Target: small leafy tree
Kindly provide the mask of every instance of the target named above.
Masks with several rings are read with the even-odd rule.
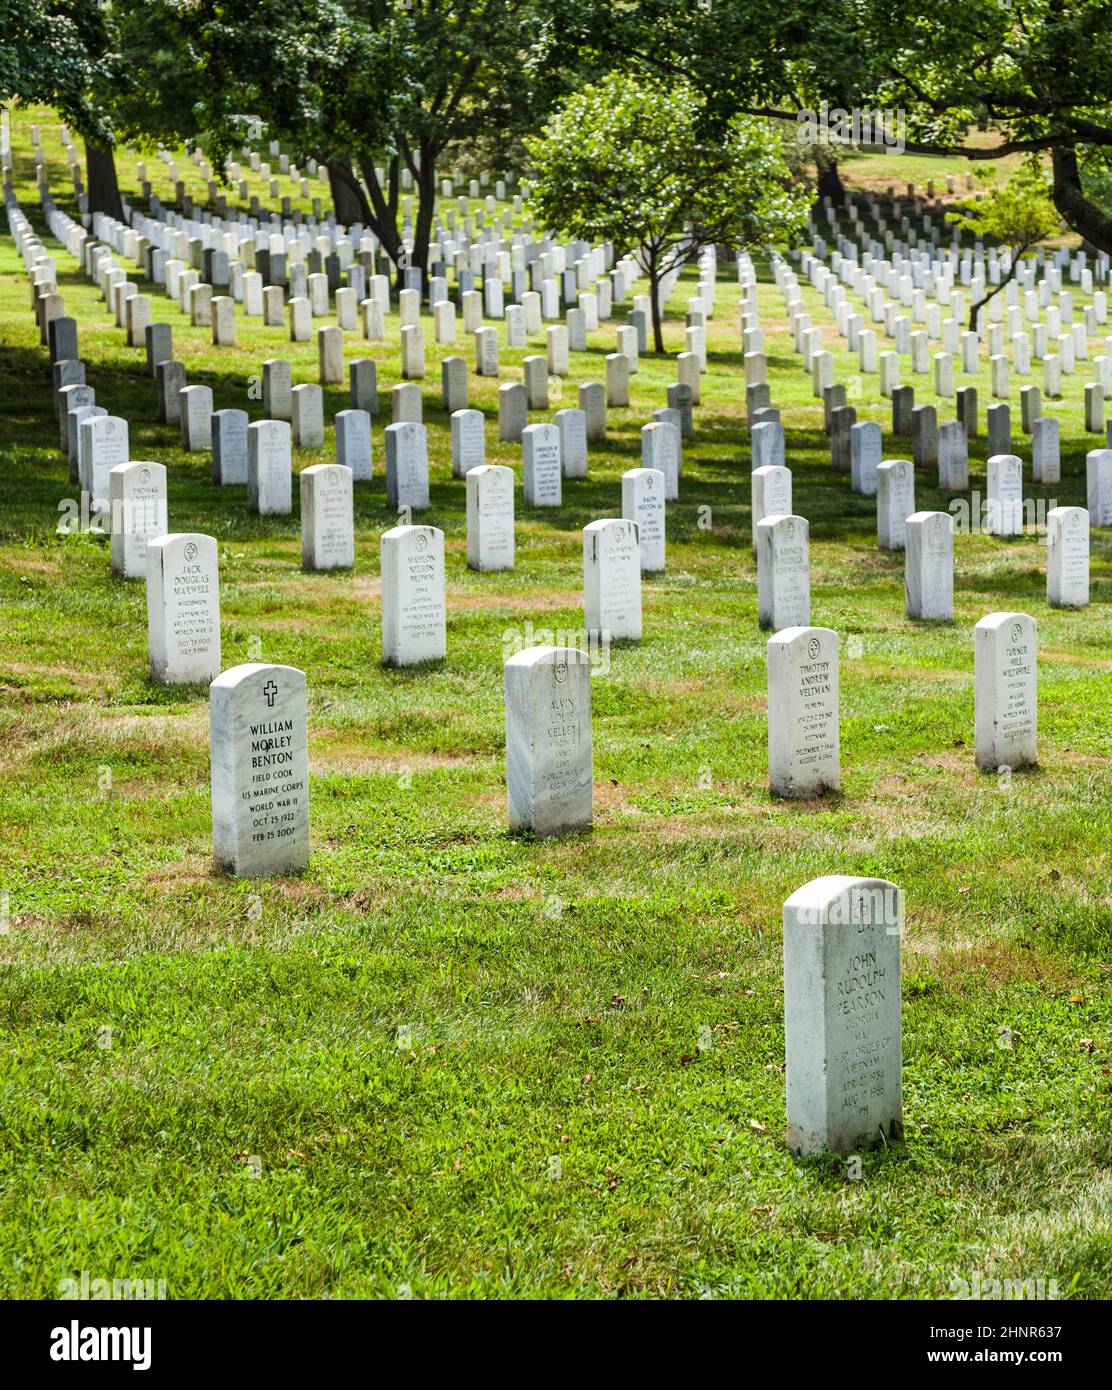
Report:
[[[686,84],[650,86],[616,73],[568,97],[539,134],[524,141],[530,158],[530,213],[545,227],[580,239],[613,243],[618,256],[634,251],[650,281],[655,351],[664,352],[658,288],[664,277],[708,245],[747,247],[793,238],[806,219],[811,197],[790,175],[778,137],[767,121],[736,117],[717,138],[702,132],[703,99]]]
[[[987,303],[1005,288],[1017,272],[1020,260],[1027,251],[1059,228],[1060,219],[1051,200],[1048,180],[1038,165],[1026,165],[1010,175],[1004,184],[994,187],[995,170],[989,169],[979,174],[979,180],[988,187],[981,200],[962,212],[947,213],[947,220],[976,235],[1010,249],[1011,261],[1007,274],[971,307],[969,323],[970,331],[976,331],[979,315]]]

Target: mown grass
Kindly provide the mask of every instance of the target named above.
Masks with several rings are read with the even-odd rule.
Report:
[[[831,473],[820,408],[787,338],[779,293],[761,284],[774,403],[784,411],[796,504],[812,523],[812,619],[842,633],[842,794],[814,804],[777,804],[766,793],[765,639],[757,626],[735,273],[723,266],[695,439],[687,441],[681,500],[668,511],[668,573],[645,583],[645,641],[615,651],[593,688],[597,818],[592,834],[549,844],[507,834],[501,672],[506,633],[581,626],[580,527],[620,508],[619,473],[640,461],[638,432],[675,377],[672,359],[642,359],[631,410],[610,412],[610,436],[556,513],[518,511],[518,568],[509,576],[467,572],[462,484],[453,480],[431,328],[425,402],[433,475],[431,520],[448,538],[448,661],[404,674],[379,666],[378,537],[387,526],[380,435],[400,366],[394,315],[383,347],[350,336],[345,353],[379,360],[374,482],[356,488],[357,558],[352,575],[302,575],[297,518],[248,518],[242,488],[213,489],[207,463],[157,422],[154,390],[95,291],[59,249],[59,278],[99,400],[131,421],[132,455],[168,464],[171,525],[220,538],[224,664],[258,657],[301,665],[309,675],[313,858],[300,878],[236,883],[211,870],[206,692],[148,683],[144,587],[111,579],[102,539],[54,535],[58,501],[70,495],[22,269],[9,236],[0,237],[0,591],[4,776],[0,878],[10,913],[1,946],[0,1292],[51,1297],[66,1276],[164,1278],[171,1296],[946,1296],[954,1275],[1055,1279],[1061,1296],[1106,1297],[1110,1289],[1109,800],[1112,543],[1094,530],[1092,607],[1078,614],[1048,609],[1040,541],[958,537],[955,623],[919,626],[904,619],[902,559],[876,550],[874,507]],[[785,1149],[780,905],[799,884],[829,871],[884,875],[904,888],[905,1143],[862,1157],[859,1179],[842,1159],[794,1160]],[[971,625],[1001,607],[1033,613],[1040,633],[1040,768],[1006,782],[973,770]],[[315,348],[239,319],[239,346],[218,350],[159,298],[190,377],[258,418],[247,388],[265,356],[289,355],[296,382],[316,380]],[[1063,400],[1062,503],[1084,503],[1080,374]],[[602,373],[614,324],[594,335],[553,410]],[[858,416],[883,422],[887,456],[906,454],[868,377]],[[29,121],[16,113],[20,197],[32,216]],[[668,306],[668,351],[680,350],[688,276]],[[471,375],[471,401],[494,416],[497,384]],[[489,427],[488,459],[521,467]],[[503,380],[520,378],[522,353],[502,350]],[[332,457],[332,429],[321,452],[297,451],[297,467]],[[834,326],[808,289],[813,317],[833,343]],[[918,505],[947,506],[923,474]],[[52,154],[61,166],[56,123],[39,113]],[[983,427],[970,482],[984,491]],[[326,417],[348,403],[329,387]]]

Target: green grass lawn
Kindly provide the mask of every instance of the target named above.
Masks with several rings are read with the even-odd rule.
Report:
[[[158,425],[154,387],[90,282],[58,247],[59,280],[99,402],[130,420],[132,457],[167,464],[171,529],[210,532],[220,541],[224,666],[256,658],[303,667],[309,686],[312,862],[299,878],[237,883],[211,869],[207,690],[148,683],[144,585],[112,579],[103,538],[55,535],[59,502],[71,495],[21,260],[0,235],[0,733],[4,748],[0,882],[9,910],[0,946],[0,1295],[53,1297],[65,1277],[165,1279],[169,1297],[620,1296],[947,1297],[953,1277],[1053,1278],[1062,1297],[1107,1297],[1112,1287],[1110,1085],[1112,536],[1092,532],[1092,607],[1076,614],[1048,609],[1040,540],[958,537],[953,625],[915,625],[904,618],[902,556],[877,551],[874,506],[831,472],[821,410],[787,335],[782,300],[763,267],[761,297],[774,403],[784,414],[797,511],[811,519],[812,620],[841,633],[842,792],[817,803],[783,804],[767,795],[765,636],[757,627],[736,271],[722,267],[695,438],[686,442],[681,500],[668,508],[668,573],[644,583],[644,642],[617,649],[593,685],[596,825],[591,835],[541,844],[506,832],[502,666],[508,633],[581,626],[581,527],[620,510],[620,472],[640,462],[639,430],[675,378],[674,358],[642,358],[630,409],[610,411],[608,440],[554,513],[518,511],[517,570],[481,577],[466,570],[464,484],[453,480],[439,381],[440,350],[427,327],[432,511],[447,544],[448,660],[403,673],[380,667],[378,536],[395,521],[385,502],[382,431],[400,369],[396,313],[381,346],[348,334],[345,355],[379,360],[374,481],[357,486],[354,573],[303,575],[297,518],[248,517],[243,488],[213,488],[207,455],[183,454],[175,428]],[[812,877],[835,872],[889,877],[907,896],[903,952],[905,1141],[860,1159],[793,1159],[786,1150],[780,910],[787,895]],[[1040,768],[1004,781],[973,769],[972,624],[993,609],[1024,609],[1039,621]],[[173,324],[176,357],[226,405],[262,412],[248,393],[265,357],[289,355],[295,383],[316,380],[316,347],[240,317],[238,347],[218,350],[156,291],[154,318]],[[1084,506],[1083,371],[1049,409],[1063,420],[1063,483],[1027,494]],[[573,360],[558,407],[603,373],[622,309]],[[521,469],[520,448],[496,443],[496,381],[470,375],[471,402],[488,412],[488,460]],[[28,130],[33,112],[13,120],[22,208],[36,220]],[[907,455],[868,376],[857,417],[884,423],[886,457]],[[681,350],[690,271],[668,305],[668,353]],[[970,484],[984,493],[986,368]],[[41,112],[58,195],[68,195],[56,124]],[[808,310],[836,348],[833,321],[806,287]],[[501,348],[502,381],[520,379],[522,354]],[[334,458],[331,427],[323,451],[296,451],[295,467]],[[948,505],[921,472],[918,506]],[[326,419],[348,404],[344,389],[326,388]],[[836,352],[839,379],[856,372],[855,358]]]

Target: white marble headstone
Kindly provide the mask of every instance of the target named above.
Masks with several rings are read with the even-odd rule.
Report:
[[[757,548],[757,526],[766,516],[792,514],[792,477],[789,469],[781,465],[763,465],[753,470],[751,477],[751,544],[755,556]]]
[[[539,836],[552,836],[590,828],[593,816],[593,786],[589,655],[575,647],[536,646],[517,653],[506,661],[504,669],[506,724],[508,808],[510,829],[530,831]]]
[[[111,568],[113,573],[125,578],[142,578],[146,576],[148,542],[153,537],[168,534],[166,467],[156,462],[136,461],[115,466],[109,473],[109,496],[111,507]]]
[[[210,684],[210,755],[214,858],[219,868],[243,878],[297,872],[309,862],[309,807],[306,678],[302,671],[289,666],[247,662],[222,673]]]
[[[907,518],[915,512],[915,487],[914,468],[911,460],[883,460],[877,469],[877,520],[878,544],[881,549],[899,550],[905,547]]]
[[[445,658],[446,650],[444,535],[439,529],[424,525],[399,525],[384,533],[381,539],[382,638],[384,664],[399,667]]]
[[[218,559],[218,546],[214,537],[191,533],[174,533],[148,539],[147,553],[148,640],[151,680],[165,685],[211,681],[219,673],[221,648]]]
[[[827,628],[794,626],[781,630],[768,640],[767,653],[769,781],[772,794],[786,798],[812,798],[840,787],[839,736],[839,643],[837,633]]]
[[[923,511],[914,513],[907,519],[905,546],[905,610],[909,618],[920,620],[950,621],[953,616],[953,582],[954,522],[951,513]]]
[[[586,628],[591,641],[628,639],[640,641],[642,633],[641,570],[638,526],[635,522],[621,518],[596,520],[585,527],[583,533],[584,604]]]
[[[825,1150],[842,1154],[902,1137],[900,958],[903,912],[902,891],[886,880],[833,875],[807,882],[786,900],[783,910],[785,1031],[788,1144],[792,1152],[801,1155]]]
[[[456,478],[465,477],[470,470],[486,464],[485,439],[485,418],[481,410],[466,408],[452,412],[451,423],[452,474]]]
[[[1052,607],[1077,608],[1088,606],[1089,600],[1089,514],[1084,507],[1053,507],[1047,514],[1047,602]]]
[[[526,427],[522,433],[523,473],[523,494],[526,507],[560,507],[562,499],[562,470],[560,454],[560,433],[555,424],[534,424]]]
[[[394,423],[386,427],[385,432],[387,500],[392,509],[407,507],[412,510],[427,510],[430,504],[427,439],[426,426],[410,421]]]
[[[1037,632],[1035,620],[1025,613],[997,612],[982,618],[974,627],[974,680],[976,765],[985,770],[1014,769],[1037,762]]]
[[[109,474],[111,469],[129,461],[129,431],[127,421],[120,417],[109,415],[89,416],[80,423],[81,445],[79,460],[81,486],[95,500],[109,500]]]
[[[268,419],[252,423],[248,428],[247,504],[249,512],[265,515],[271,514],[288,515],[292,509],[292,434],[290,425],[286,420]]]
[[[642,574],[662,573],[665,568],[666,509],[665,505],[666,483],[664,474],[658,469],[642,467],[628,470],[622,474],[622,516],[637,523],[639,538]]]
[[[805,518],[794,515],[769,515],[757,523],[758,618],[761,627],[779,631],[785,628],[810,626],[809,549],[809,525]]]
[[[350,468],[338,463],[313,465],[302,470],[299,476],[301,520],[302,568],[307,571],[323,571],[352,567],[354,562],[353,474]]]
[[[466,472],[467,566],[481,572],[512,570],[514,566],[515,545],[514,530],[514,477],[512,469],[506,466],[479,464]]]

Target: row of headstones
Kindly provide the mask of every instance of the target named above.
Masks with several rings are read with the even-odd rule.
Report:
[[[915,511],[912,468],[907,460],[886,460],[879,466],[878,539],[881,548],[905,553],[905,614],[910,620],[951,621],[953,617],[954,516],[947,512]],[[757,559],[758,617],[762,626],[777,629],[810,624],[809,525],[806,518],[791,513],[791,473],[783,465],[764,465],[752,473],[753,543]],[[1052,507],[1046,514],[1047,575],[1046,593],[1049,606],[1076,609],[1089,604],[1089,514],[1083,507]],[[1017,505],[1004,502],[987,506],[986,524],[996,525],[995,534],[1020,534],[1023,521],[1016,519]]]
[[[966,295],[955,288],[956,282],[969,289],[971,301],[981,299],[987,290],[983,265],[968,258],[959,263],[955,252],[946,257],[917,251],[888,258],[878,245],[839,237],[837,249],[831,250],[829,268],[823,263],[828,250],[824,240],[816,236],[812,240],[813,251],[798,252],[801,268],[832,309],[844,299],[847,286],[863,301],[875,323],[885,322],[891,335],[891,318],[886,311],[912,310],[912,320],[927,324],[932,338],[939,338],[940,315],[930,311],[948,306],[954,319],[961,322]],[[1037,326],[1041,309],[1047,309],[1048,327],[1073,323],[1074,296],[1063,289],[1060,263],[1047,269],[1041,255],[1018,263],[1013,273],[1009,257],[998,263],[989,258],[987,284],[1003,285],[1003,295],[992,298],[984,310],[990,325],[1000,325],[1007,316],[1011,334],[1017,332],[1024,322]],[[1093,296],[1084,313],[1088,332],[1095,333],[1097,324],[1107,320],[1107,299],[1103,290],[1095,290],[1092,270],[1083,269],[1077,277],[1082,293]],[[899,303],[889,305],[884,295],[884,289],[896,294]],[[1106,258],[1101,259],[1100,280],[1107,280]],[[999,271],[1004,267],[1016,277],[1008,282]],[[1043,279],[1036,281],[1038,269],[1044,269]],[[1050,303],[1057,294],[1058,305]]]
[[[943,351],[933,357],[937,394],[952,395],[955,358],[960,350],[963,372],[978,372],[982,332],[961,329],[964,295],[951,289],[954,264],[916,261],[905,266],[891,264],[867,251],[858,267],[856,245],[844,240],[832,254],[830,269],[809,253],[803,253],[800,264],[824,298],[850,351],[857,351],[862,371],[883,371],[886,381],[898,380],[898,363],[888,358],[878,367],[876,336],[860,314],[852,313],[842,285],[849,285],[866,306],[874,323],[884,323],[885,332],[895,340],[896,354],[911,355],[913,374],[930,372],[929,340],[941,340]],[[1093,302],[1084,309],[1084,321],[1063,335],[1062,326],[1073,322],[1073,295],[1061,289],[1061,268],[1053,268],[1036,289],[1026,287],[1022,311],[1017,300],[1023,285],[1033,286],[1036,262],[1017,267],[1017,279],[987,305],[989,355],[995,395],[1007,399],[1009,370],[1001,322],[1007,302],[1008,331],[1016,374],[1026,375],[1031,371],[1032,341],[1023,330],[1024,321],[1034,325],[1033,357],[1043,361],[1047,394],[1061,395],[1061,376],[1073,374],[1078,360],[1087,359],[1089,340],[1107,320],[1106,292],[1092,290],[1092,271],[1080,271],[1083,292],[1093,292]],[[798,300],[798,287],[793,280],[787,293],[797,348],[811,356],[810,321]],[[1094,360],[1095,384],[1102,394],[1112,389],[1112,348]],[[971,301],[983,297],[984,283],[970,277],[968,262],[962,262],[962,279],[971,285]],[[884,287],[899,292],[899,305],[885,300]],[[942,321],[940,304],[949,305],[952,316]],[[1039,306],[1047,308],[1047,324],[1039,323]],[[925,331],[911,332],[912,321],[925,323]],[[912,320],[899,313],[900,307],[912,308]],[[1087,411],[1089,419],[1098,414],[1095,400]],[[1051,294],[1059,293],[1059,305],[1050,305]],[[937,296],[939,304],[927,304],[931,296]]]
[[[829,412],[835,471],[851,470],[853,491],[877,498],[877,536],[880,549],[906,550],[906,611],[909,618],[935,620],[952,618],[954,517],[948,512],[917,512],[915,502],[915,463],[911,460],[882,458],[882,431],[876,422],[852,423],[853,408],[834,406]],[[765,538],[767,593],[777,592],[773,579],[779,548],[798,559],[806,570],[807,522],[792,513],[792,475],[786,464],[784,430],[778,419],[757,418],[778,413],[769,406],[751,409],[751,511],[752,541],[760,572],[762,534]],[[1047,602],[1053,606],[1075,608],[1089,603],[1089,524],[1112,524],[1112,449],[1092,451],[1087,461],[1089,508],[1051,506],[1047,513]],[[1009,537],[1023,534],[1026,518],[1021,458],[1008,454],[989,457],[986,499],[974,494],[978,528],[990,536]],[[936,456],[942,488],[968,487],[967,456],[962,425],[954,449]],[[806,579],[795,573],[783,585],[790,598],[769,625],[784,626],[810,621],[797,615],[808,610]],[[750,402],[767,399],[767,389],[751,388]],[[1037,481],[1058,481],[1056,446],[1052,476],[1042,475]],[[778,542],[773,519],[786,534]],[[849,423],[849,430],[840,435],[839,420]]]
[[[976,394],[965,397],[963,418],[938,425],[934,406],[912,407],[911,388],[900,388],[900,396],[893,402],[893,434],[911,434],[913,467],[936,469],[939,489],[959,493],[968,489],[968,435],[976,436]],[[882,458],[882,431],[878,422],[857,420],[855,407],[835,403],[844,399],[844,388],[835,384],[823,392],[833,472],[850,475],[852,491],[867,496],[878,495]],[[1019,534],[1023,516],[1023,460],[1012,452],[1010,407],[1001,403],[988,409],[987,508],[990,514],[986,533],[1005,536]],[[1086,457],[1087,502],[1092,526],[1112,526],[1112,425],[1110,421],[1106,447],[1089,451]],[[1032,477],[1036,483],[1047,485],[1060,482],[1060,435],[1058,419],[1039,416],[1025,419],[1032,437]],[[750,431],[753,469],[785,463],[785,434],[774,407],[760,407],[753,410]],[[889,528],[882,525],[879,534],[882,547]],[[911,494],[906,500],[913,503],[914,473],[910,475]],[[1031,410],[1040,409],[1036,398]]]
[[[593,818],[590,644],[615,636],[597,628],[589,632],[588,647],[537,646],[513,654],[505,664],[509,825],[544,837],[591,828]],[[832,629],[799,625],[777,632],[767,644],[768,781],[771,793],[783,799],[812,799],[840,789],[839,638]],[[974,732],[976,764],[980,770],[1010,773],[1037,763],[1037,629],[1035,620],[1025,613],[1001,612],[988,614],[974,626]],[[389,620],[384,602],[383,625],[423,622],[431,660],[444,655],[442,607],[438,609],[427,577],[443,570],[443,537],[432,527],[398,527],[383,539],[383,582],[407,591],[407,601]],[[175,593],[200,571],[214,572],[215,544],[210,537],[167,536],[156,542],[160,553],[184,562],[175,572]],[[620,522],[600,521],[585,530],[585,560],[607,545],[607,531],[620,548]],[[161,562],[151,570],[161,585],[167,572]],[[199,665],[194,679],[220,678]]]
[[[842,300],[835,308],[838,328],[850,351],[856,351],[861,372],[879,374],[881,395],[890,396],[900,387],[900,351],[911,351],[913,373],[926,374],[930,372],[929,333],[910,333],[906,318],[893,324],[897,350],[877,354],[877,334],[864,327],[861,315],[848,315]],[[822,331],[812,327],[810,315],[803,310],[795,277],[780,264],[775,273],[789,311],[794,344],[811,378],[815,395],[833,381],[834,355],[822,346]],[[1085,326],[1076,324],[1072,335],[1061,335],[1058,353],[1047,355],[1036,343],[1036,354],[1044,358],[1044,390],[1051,397],[1062,396],[1062,376],[1074,374],[1077,356],[1088,357],[1088,340]],[[1103,433],[1105,396],[1112,387],[1112,337],[1108,339],[1107,352],[1093,359],[1094,381],[1085,385],[1085,426],[1090,432]],[[959,325],[957,319],[947,319],[944,334],[945,351],[934,354],[935,392],[943,398],[955,396],[954,361]],[[750,306],[742,303],[742,329],[748,380],[762,380],[764,367],[763,338]],[[1009,362],[1001,351],[990,357],[992,395],[1004,401],[1010,396]],[[979,372],[979,337],[975,332],[962,333],[962,368],[968,375]],[[1029,372],[1029,345],[1024,333],[1015,336],[1022,352],[1016,363],[1020,375]],[[899,329],[902,324],[906,341],[901,343]]]
[[[107,497],[112,518],[114,562],[120,573],[140,573],[145,567],[148,543],[166,529],[165,470],[159,464],[129,461],[127,421],[107,415],[88,398],[90,388],[67,380],[69,367],[84,368],[78,359],[55,362],[56,400],[84,492],[95,500]],[[292,485],[289,427],[276,420],[247,426],[245,412],[218,412],[206,422],[200,418],[212,412],[209,388],[188,387],[179,392],[184,434],[213,439],[214,469],[223,482],[237,478],[237,439],[246,443],[249,504],[256,510],[289,510]],[[623,510],[629,512],[635,552],[645,573],[664,568],[664,497],[678,494],[681,413],[670,409],[642,431],[645,462],[659,462],[663,467],[628,470],[623,477]],[[303,472],[303,559],[308,568],[330,568],[350,562],[353,549],[350,466],[338,471],[325,465]],[[476,479],[469,502],[469,553],[476,566],[503,567],[512,543],[512,472],[484,469]],[[554,424],[523,429],[527,502],[559,489],[561,474],[561,429]],[[589,570],[586,589],[597,593],[599,609],[615,612],[610,628],[620,636],[640,636],[638,579],[636,616],[623,612],[622,584],[591,583]],[[509,497],[509,518],[490,507],[492,546],[484,545],[480,486],[489,476],[491,489]],[[462,443],[469,434],[474,448],[475,415],[481,433],[482,417],[478,412],[456,412],[452,422],[459,445],[454,451],[459,472],[468,473]],[[387,428],[388,480],[404,459],[402,425]],[[570,439],[586,433],[586,413],[575,411],[562,423]],[[165,650],[165,614],[158,633],[151,637],[152,654]],[[369,435],[369,414],[350,411],[351,424],[365,423]],[[62,349],[62,333],[55,331],[52,353]],[[306,386],[290,393],[295,415],[297,392],[317,390]],[[408,506],[395,482],[398,506]],[[596,556],[600,562],[608,558],[605,544]],[[151,664],[157,671],[163,664],[153,655]],[[349,438],[348,428],[340,429],[341,442]],[[645,545],[641,548],[639,531],[643,525]],[[509,489],[499,482],[508,475]]]
[[[851,193],[841,211],[825,200],[826,219],[844,255],[853,260],[867,255],[881,262],[906,262],[906,269],[929,277],[936,274],[969,286],[978,278],[994,286],[1003,283],[1014,262],[1011,248],[986,247],[981,240],[963,247],[964,233],[957,224],[943,220],[951,208],[925,209],[920,203],[911,208],[920,219],[920,231],[927,233],[930,247],[920,247],[917,231],[905,242],[890,229],[880,201],[867,194]],[[1018,267],[1025,277],[1044,270],[1056,293],[1061,288],[1062,272],[1068,269],[1070,280],[1089,295],[1096,284],[1108,283],[1112,257],[1100,251],[1092,259],[1084,249],[1073,253],[1066,245],[1052,248],[1038,247]],[[913,233],[911,217],[903,215],[902,200],[893,199],[890,206],[893,217],[899,218],[899,232]],[[820,260],[826,254],[826,244],[813,216],[807,227]],[[949,252],[940,247],[941,232],[948,232],[953,243]],[[840,223],[846,219],[850,223],[851,237],[840,236]],[[868,231],[867,222],[875,225],[880,240]]]
[[[130,213],[132,225],[98,214],[93,223],[94,234],[105,250],[135,263],[147,278],[187,306],[187,295],[195,288],[225,288],[253,314],[274,313],[274,305],[264,302],[263,290],[289,291],[291,300],[309,298],[312,315],[326,315],[336,295],[336,309],[354,319],[354,305],[368,295],[390,311],[390,257],[376,258],[376,238],[357,229],[358,242],[333,227],[313,240],[309,227],[276,231],[259,228],[253,219],[228,230],[162,213],[161,220]],[[612,247],[575,242],[563,245],[519,231],[511,240],[455,238],[442,231],[427,268],[413,264],[411,245],[402,245],[404,293],[433,308],[449,299],[448,271],[454,268],[462,309],[502,318],[507,287],[512,302],[523,305],[526,292],[536,294],[543,317],[558,318],[561,301],[609,316],[610,304],[623,302],[629,283],[641,272],[630,255],[614,265]],[[49,215],[64,227],[66,217],[50,204]],[[477,275],[483,278],[482,294],[474,288]]]
[[[977,400],[975,387],[959,392],[959,419],[939,427],[934,406],[915,407],[912,387],[896,387],[893,393],[893,432],[912,435],[914,465],[938,468],[939,487],[952,492],[968,488],[968,439],[977,434]],[[856,409],[844,404],[844,387],[823,379],[821,386],[834,470],[851,475],[853,490],[869,495],[878,494],[882,444],[879,424],[856,421]],[[1001,403],[988,408],[989,452],[985,531],[999,535],[1021,534],[1023,521],[1022,460],[1011,452],[1011,408]],[[1028,387],[1022,393],[1023,426],[1032,436],[1033,477],[1036,482],[1056,483],[1060,476],[1059,421],[1042,417],[1038,388]],[[888,547],[893,528],[914,511],[914,475],[902,461],[892,461],[894,465],[886,480],[889,486],[878,507],[878,541]],[[1106,428],[1108,448],[1091,451],[1087,457],[1087,497],[1093,525],[1112,525],[1112,420]],[[784,439],[777,412],[765,407],[751,412],[754,466],[784,463]],[[1087,389],[1087,410],[1095,405],[1098,419],[1103,413],[1103,395],[1098,385]],[[761,380],[750,384],[751,401],[753,390],[768,384]],[[894,483],[902,496],[892,498],[890,489]],[[1048,574],[1051,593],[1059,591]],[[817,394],[820,375],[814,373]],[[1089,427],[1101,428],[1095,419]]]
[[[689,301],[688,352],[678,357],[679,384],[689,386],[692,401],[698,403],[698,374],[706,369],[705,321],[713,311],[715,260],[713,251],[700,257],[700,297]],[[636,371],[638,354],[647,332],[648,296],[637,296],[629,325],[619,331],[619,352],[607,358],[607,401],[614,406],[628,404],[628,376]],[[342,339],[338,331],[321,330],[319,348],[322,381],[329,383],[343,379]],[[160,359],[157,346],[152,355],[152,339],[164,340],[169,352],[169,326],[148,324],[144,315],[130,317],[129,339],[137,346],[140,329],[147,341],[148,368]],[[543,358],[527,358],[525,368],[530,408],[543,408],[548,403]],[[568,374],[566,326],[549,329],[548,374],[559,376]],[[496,373],[496,340],[492,330],[479,330],[476,337],[479,372],[490,375]],[[423,375],[423,354],[418,330],[410,349],[404,342],[407,374]],[[129,301],[119,297],[123,286],[111,282],[107,271],[102,272],[102,292],[107,298],[114,289],[117,295],[117,320],[135,312]],[[179,366],[169,388],[172,396],[179,388],[184,369]],[[59,225],[58,235],[73,236],[72,229]],[[101,249],[85,246],[86,256]],[[63,213],[56,215],[60,223],[68,222]],[[687,403],[679,399],[678,408],[683,409]],[[576,263],[580,271],[586,258]],[[406,328],[417,329],[417,325],[407,323]]]
[[[190,684],[213,679],[220,669],[221,648],[218,555],[216,538],[197,533],[152,533],[159,524],[166,527],[165,470],[161,465],[136,461],[113,470],[113,567],[120,573],[146,571],[150,678],[159,684]],[[385,666],[406,667],[444,659],[447,654],[444,537],[438,527],[404,523],[385,532],[380,540],[382,657]],[[639,523],[623,517],[594,520],[583,529],[583,584],[585,628],[593,643],[642,638],[641,556]],[[315,569],[354,564],[350,471],[338,465],[317,465],[301,473],[303,554],[311,550]],[[507,568],[513,557],[513,483],[510,469],[486,465],[468,475],[469,558],[486,558],[490,568]],[[623,499],[632,511],[650,501],[662,526],[661,475],[652,470],[633,470],[623,481]]]
[[[140,330],[147,347],[148,371],[155,367],[160,383],[160,415],[169,421],[179,415],[176,399],[184,383],[184,365],[173,364],[170,326],[148,323],[149,307],[145,296],[119,297],[124,285],[111,283],[106,274],[102,276],[102,291],[106,296],[114,289],[117,295],[117,319],[127,316],[129,341],[137,346]],[[529,408],[546,408],[550,375],[567,375],[568,330],[561,327],[550,329],[548,359],[533,357],[525,359],[525,389]],[[629,375],[636,370],[640,336],[645,331],[643,323],[618,330],[622,351],[607,358],[607,403],[617,406],[629,404]],[[321,328],[319,335],[320,376],[327,385],[343,379],[342,330]],[[424,353],[420,327],[409,325],[403,329],[403,375],[421,378],[424,374]],[[477,365],[480,374],[497,375],[497,341],[494,329],[480,329],[476,331]],[[307,388],[299,388],[305,397],[308,441],[315,433],[313,399]],[[194,430],[185,431],[188,415],[180,415],[183,422],[183,439],[187,448],[196,447]],[[513,416],[519,391],[506,392],[506,413]],[[450,359],[443,367],[445,375],[458,376],[456,359]],[[234,336],[234,316],[225,337]],[[220,337],[218,315],[214,325],[214,335]],[[203,406],[196,411],[203,430]],[[705,370],[705,341],[701,365]],[[135,313],[142,305],[148,312]],[[634,313],[644,319],[643,310]]]
[[[900,950],[904,916],[900,890],[884,880],[825,877],[797,889],[783,906],[784,984],[788,1142],[793,1152],[846,1151],[902,1136]],[[290,666],[247,663],[219,674],[210,686],[211,797],[214,859],[219,868],[243,878],[299,872],[309,863],[310,846],[307,696],[305,673]],[[581,650],[541,646],[522,651],[506,661],[504,679],[508,815],[511,827],[548,836],[586,830],[594,819],[589,659]],[[778,671],[789,648],[802,646],[808,659],[799,669],[826,664],[821,656],[810,660],[810,645],[836,637],[818,629],[789,635],[774,657],[770,647],[770,711],[774,661]],[[977,653],[1002,650],[997,635],[1003,627],[1022,625],[1022,615],[1000,614],[979,624]],[[830,682],[804,675],[803,703],[830,698]],[[1004,655],[998,663],[1004,683],[1027,679],[1016,672],[1021,661]]]
[[[901,890],[887,880],[826,876],[804,885],[785,901],[783,915],[787,1138],[793,1153],[844,1152],[902,1138],[900,943],[905,925]],[[219,868],[247,877],[298,872],[310,855],[308,733],[305,675],[296,668],[252,663],[233,668],[215,678],[210,688],[211,787],[214,857]],[[511,827],[547,836],[587,830],[594,819],[589,655],[578,649],[540,646],[517,653],[506,662],[504,676],[508,817]],[[1035,626],[1026,615],[999,613],[978,622],[975,643],[978,762],[986,721],[1011,727],[1009,748],[986,747],[986,766],[1017,767],[1034,760],[1035,682]],[[829,759],[830,716],[814,721],[814,709],[835,710],[833,736],[836,741],[837,635],[824,629],[805,629],[773,638],[769,651],[770,761],[774,739],[805,722],[803,741],[821,759]]]

